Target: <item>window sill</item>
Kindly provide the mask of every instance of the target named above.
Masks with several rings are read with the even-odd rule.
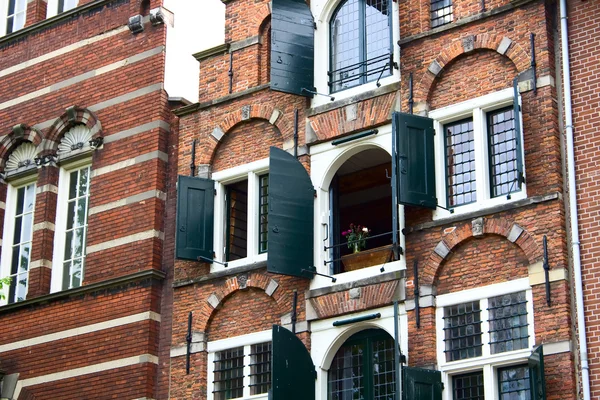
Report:
[[[511,199],[507,199],[507,195],[500,196],[495,198],[483,200],[482,201],[463,205],[453,208],[454,213],[450,213],[449,211],[442,209],[435,209],[432,217],[434,221],[445,219],[455,216],[474,213],[480,211],[515,203],[519,201],[527,198],[524,186],[522,191],[511,194]]]
[[[522,362],[526,362],[535,346],[531,346],[527,348],[490,355],[488,355],[461,360],[440,363],[440,370],[444,372],[460,372],[468,370],[488,364],[492,364],[495,366],[500,367],[504,365]]]
[[[254,256],[228,262],[228,266],[226,267],[220,264],[213,263],[210,268],[211,274],[226,271],[232,270],[237,271],[242,268],[246,267],[250,267],[258,264],[262,265],[266,265],[267,259],[267,253],[263,253]]]
[[[306,298],[321,296],[325,294],[333,293],[346,290],[357,287],[380,283],[392,280],[401,279],[405,277],[405,263],[403,258],[400,260],[373,266],[354,271],[346,272],[334,275],[337,282],[333,283],[330,278],[317,276],[312,280],[309,294]],[[379,269],[386,268],[383,272]]]
[[[557,200],[562,200],[562,193],[558,192],[553,192],[542,195],[530,197],[486,208],[458,214],[448,214],[448,218],[441,218],[433,221],[420,224],[410,227],[406,227],[405,232],[406,233],[414,232],[462,221],[516,209],[525,207],[541,203]]]

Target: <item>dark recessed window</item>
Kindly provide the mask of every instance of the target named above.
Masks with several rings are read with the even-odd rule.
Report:
[[[239,348],[229,349],[215,353],[214,370],[214,400],[224,400],[237,398],[243,396],[243,392],[244,384],[243,379],[244,357],[244,347],[237,347]]]
[[[498,369],[499,397],[500,400],[510,400],[514,399],[523,400],[531,400],[531,395],[529,373],[529,368],[526,366],[520,366]]]
[[[376,81],[379,77],[391,75],[392,50],[391,19],[391,0],[346,0],[340,4],[330,21],[330,63],[329,82],[330,91],[335,92],[371,81]]]
[[[473,118],[460,121],[444,125],[445,139],[446,163],[447,191],[448,203],[449,207],[454,207],[475,202],[477,200],[475,164],[475,146],[473,124]]]
[[[444,337],[446,361],[453,361],[482,356],[482,341],[481,314],[479,301],[477,301],[446,307],[444,309]]]
[[[489,298],[488,303],[491,353],[493,354],[528,348],[529,344],[528,339],[527,303],[525,291]]]
[[[488,113],[488,136],[490,163],[490,181],[491,197],[496,197],[508,194],[514,186],[514,182],[518,175],[517,164],[517,148],[516,135],[514,122],[514,111],[512,107],[508,107],[503,109]]]
[[[226,186],[227,196],[227,231],[226,235],[227,239],[227,261],[231,261],[247,257],[247,244],[248,206],[248,180],[246,180]]]
[[[484,381],[483,372],[482,370],[472,373],[457,375],[452,377],[453,393],[453,400],[484,400]]]
[[[452,6],[452,0],[431,0],[431,28],[435,28],[449,23],[453,21]]]

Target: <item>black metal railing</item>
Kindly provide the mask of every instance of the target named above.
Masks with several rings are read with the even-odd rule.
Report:
[[[343,246],[349,246],[349,245],[363,241],[366,241],[387,236],[392,237],[393,231],[383,233],[371,236],[361,239],[343,242],[329,246],[323,246],[324,251],[332,249],[339,248]],[[330,260],[324,260],[324,265],[331,264],[342,260],[341,256],[340,258],[333,258]],[[367,253],[365,254],[381,251],[381,248],[376,248],[370,249],[361,250],[361,253]],[[394,243],[389,243],[392,245]]]
[[[393,54],[384,54],[364,61],[340,68],[336,70],[328,71],[328,84],[330,92],[334,92],[351,87],[359,85],[376,78],[380,78],[386,70],[391,75],[396,64],[393,61]],[[346,84],[351,83],[350,86]],[[368,78],[373,77],[373,79]]]

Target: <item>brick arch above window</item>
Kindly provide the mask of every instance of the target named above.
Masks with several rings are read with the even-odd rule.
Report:
[[[421,284],[432,285],[435,281],[440,272],[440,270],[452,250],[456,248],[467,240],[485,235],[497,235],[517,245],[524,254],[530,265],[542,259],[542,249],[532,236],[525,229],[513,222],[498,218],[479,218],[467,223],[450,228],[446,228],[441,239],[432,250],[420,269],[421,273]]]
[[[446,67],[459,56],[473,52],[474,50],[485,49],[495,51],[511,60],[518,72],[522,72],[526,70],[530,67],[530,55],[517,43],[513,41],[508,37],[489,33],[474,35],[467,36],[453,42],[444,48],[431,62],[426,70],[419,75],[415,80],[415,86],[414,97],[416,102],[425,103],[429,97],[435,81]]]
[[[103,137],[102,124],[96,115],[88,109],[76,106],[71,106],[54,122],[47,134],[40,155],[52,154],[56,154],[60,143],[64,135],[72,128],[77,125],[85,125],[90,131],[91,139],[97,139]]]
[[[17,149],[22,144],[28,142],[39,148],[39,147],[43,140],[42,132],[38,129],[24,124],[20,124],[15,126],[9,134],[3,137],[3,138],[0,142],[0,171],[3,172],[6,166],[6,163],[11,153]]]

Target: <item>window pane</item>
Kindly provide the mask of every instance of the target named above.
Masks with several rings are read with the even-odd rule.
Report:
[[[243,363],[244,355],[243,346],[238,348],[230,349],[215,353],[214,368],[214,400],[224,400],[236,398],[243,396]]]
[[[393,398],[396,391],[395,383],[394,344],[394,340],[390,339],[380,340],[373,341],[372,345],[373,367],[373,398],[376,400],[388,400]]]
[[[517,367],[506,368],[498,370],[500,400],[531,400],[529,372],[528,366],[519,366]]]
[[[473,122],[471,118],[450,124],[444,126],[445,137],[446,165],[448,207],[453,207],[474,202],[476,201],[475,155]]]
[[[439,26],[444,25],[453,21],[452,6],[452,0],[431,0],[431,29]]]
[[[227,236],[227,260],[230,261],[247,257],[247,205],[248,181],[244,180],[227,186],[227,201],[228,213]]]
[[[517,150],[516,134],[514,126],[514,111],[512,106],[504,109],[488,113],[488,135],[490,163],[490,178],[491,196],[495,197],[503,195],[519,190],[515,181],[518,179],[517,170]]]
[[[365,388],[363,364],[364,343],[358,344],[344,345],[339,349],[334,358],[328,374],[329,400],[365,400]]]
[[[330,22],[331,40],[331,67],[333,75],[330,79],[333,82],[332,91],[336,91],[345,88],[351,87],[360,83],[359,76],[360,70],[355,67],[361,61],[360,46],[360,0],[348,0],[339,9]]]
[[[472,373],[459,375],[452,377],[453,391],[453,400],[484,400],[484,388],[483,371],[479,371]]]
[[[389,0],[366,0],[365,24],[366,34],[366,64],[367,81],[376,80],[381,76],[390,76],[389,62],[390,48],[390,33]]]
[[[255,344],[251,346],[250,363],[250,394],[254,395],[263,393],[267,393],[271,386],[271,342]]]
[[[481,323],[479,301],[475,301],[444,308],[444,336],[446,361],[452,361],[481,356],[482,352]]]
[[[528,339],[527,302],[524,290],[523,292],[514,293],[490,298],[488,303],[489,307],[490,341],[492,354],[527,348],[529,344]]]
[[[23,206],[25,202],[25,189],[24,187],[17,189],[17,202],[16,215],[19,215],[23,213]]]
[[[70,173],[69,182],[69,200],[74,199],[78,196],[77,195],[78,173],[78,171],[74,171]]]
[[[268,175],[262,175],[259,179],[260,183],[259,198],[259,252],[262,253],[266,252],[268,248],[267,244],[268,230],[268,187],[269,179]]]

